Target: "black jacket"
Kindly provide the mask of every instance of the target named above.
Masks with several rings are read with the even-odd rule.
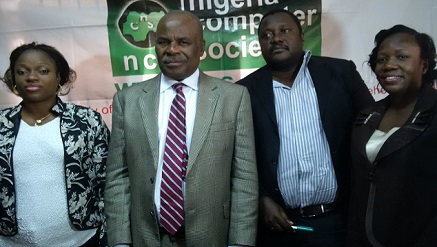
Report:
[[[426,85],[422,91],[411,115],[404,125],[390,136],[383,145],[372,164],[368,161],[365,148],[367,142],[379,125],[388,107],[389,97],[379,101],[376,105],[361,112],[354,125],[352,139],[353,175],[353,183],[349,224],[348,246],[354,247],[367,246],[406,247],[421,246],[437,246],[437,91]]]
[[[357,71],[354,62],[334,58],[311,56],[308,66],[316,91],[322,123],[329,145],[338,185],[338,197],[337,201],[343,209],[347,209],[349,192],[350,154],[350,135],[352,123],[360,109],[374,102],[368,89]],[[254,123],[257,161],[260,187],[260,197],[268,196],[279,204],[285,207],[278,185],[277,174],[280,140],[275,111],[272,76],[266,65],[238,82],[248,88],[251,98]]]

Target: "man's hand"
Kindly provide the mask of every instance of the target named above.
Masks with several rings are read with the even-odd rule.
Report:
[[[291,226],[293,223],[287,216],[283,208],[270,198],[268,197],[261,197],[259,206],[260,216],[263,222],[270,230],[275,231],[288,231],[293,232]]]

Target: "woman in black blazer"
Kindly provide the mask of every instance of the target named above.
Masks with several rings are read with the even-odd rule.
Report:
[[[369,57],[369,64],[383,89],[390,95],[360,113],[354,124],[352,139],[353,172],[352,179],[352,192],[349,222],[348,246],[386,246],[390,247],[437,246],[437,91],[431,87],[432,71],[436,64],[436,51],[434,43],[430,36],[402,25],[397,25],[389,29],[380,31],[375,38],[375,47]]]

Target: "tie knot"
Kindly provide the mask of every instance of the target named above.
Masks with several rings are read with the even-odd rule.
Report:
[[[184,83],[180,82],[173,84],[172,87],[175,91],[179,93],[180,92],[181,92],[184,85]]]

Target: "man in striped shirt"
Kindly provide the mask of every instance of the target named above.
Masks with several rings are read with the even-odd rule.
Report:
[[[345,245],[346,220],[349,192],[350,155],[349,148],[351,124],[360,109],[374,102],[366,86],[357,71],[353,62],[340,59],[312,56],[310,51],[303,50],[304,36],[300,22],[292,13],[282,9],[276,9],[265,14],[259,25],[258,36],[263,56],[267,64],[238,82],[248,88],[251,98],[255,133],[258,170],[260,186],[260,211],[257,246],[311,246],[336,247]],[[303,231],[298,226],[308,226],[310,231]]]

